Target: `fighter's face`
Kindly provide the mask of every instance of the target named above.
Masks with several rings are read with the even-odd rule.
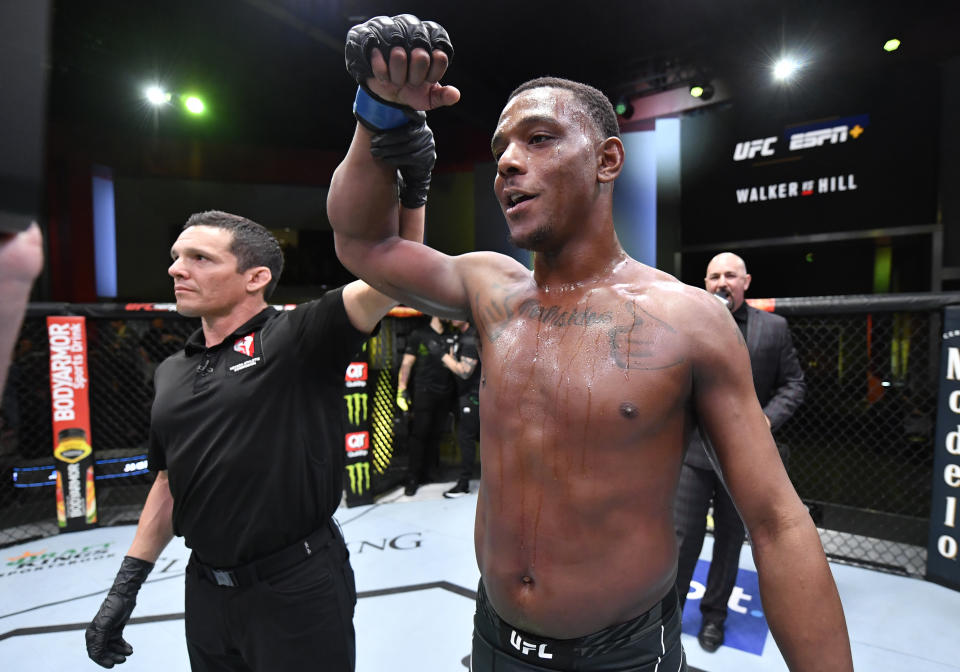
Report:
[[[563,89],[542,87],[520,93],[509,102],[502,113],[491,144],[497,167],[494,190],[506,218],[512,241],[525,249],[548,250],[562,244],[563,238],[570,234],[566,227],[582,224],[597,193],[597,158],[598,134],[591,119],[571,92]]]
[[[174,290],[178,312],[189,317],[214,317],[226,315],[246,297],[247,278],[245,273],[238,272],[237,257],[229,251],[232,241],[232,232],[222,228],[198,225],[189,227],[182,232],[171,249],[172,263],[167,272],[174,280]]]
[[[732,312],[738,309],[743,303],[745,299],[745,292],[749,286],[751,277],[747,272],[741,259],[735,255],[724,253],[713,258],[708,266],[705,281],[705,287],[708,292],[717,295],[724,295],[729,299],[728,307]]]

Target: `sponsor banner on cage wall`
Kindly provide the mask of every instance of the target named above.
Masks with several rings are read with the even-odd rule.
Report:
[[[960,497],[960,306],[948,306],[944,311],[941,351],[940,380],[936,432],[935,436],[932,499],[927,559],[927,579],[960,591],[960,532],[958,526],[958,501]]]
[[[84,317],[62,316],[47,316],[47,325],[49,348],[53,449],[56,471],[56,513],[59,530],[63,532],[80,530],[95,526],[97,522],[94,463],[90,424],[86,329]]]
[[[349,364],[345,373],[343,395],[346,433],[344,438],[346,503],[349,507],[373,503],[370,476],[370,458],[371,450],[368,379],[369,375],[369,363],[358,359]]]

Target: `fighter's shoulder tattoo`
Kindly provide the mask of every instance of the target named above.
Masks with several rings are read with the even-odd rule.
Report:
[[[516,315],[512,305],[516,296],[522,292],[518,290],[500,294],[498,290],[503,290],[502,285],[495,284],[482,296],[479,292],[474,295],[475,314],[479,317],[476,325],[478,333],[483,340],[493,343],[501,336],[507,325]]]

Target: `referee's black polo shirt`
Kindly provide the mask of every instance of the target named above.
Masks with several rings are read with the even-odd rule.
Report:
[[[290,545],[326,523],[340,502],[344,459],[344,430],[341,409],[345,369],[368,335],[354,329],[345,312],[341,288],[287,312],[266,308],[218,345],[206,349],[201,329],[191,335],[184,350],[166,359],[156,370],[149,459],[151,470],[167,470],[173,499],[173,529],[205,564],[221,568],[241,565]]]

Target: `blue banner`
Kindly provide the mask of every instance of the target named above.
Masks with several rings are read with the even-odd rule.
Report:
[[[747,569],[739,568],[737,575],[736,585],[728,601],[728,614],[725,624],[725,634],[724,645],[742,651],[760,656],[763,652],[769,629],[760,600],[758,573]],[[682,632],[696,637],[701,625],[700,601],[704,594],[710,563],[704,560],[698,560],[691,583],[682,615]]]
[[[957,527],[958,503],[960,496],[960,306],[950,306],[945,309],[942,337],[938,411],[934,450],[933,482],[927,560],[927,579],[960,591],[960,532]]]

